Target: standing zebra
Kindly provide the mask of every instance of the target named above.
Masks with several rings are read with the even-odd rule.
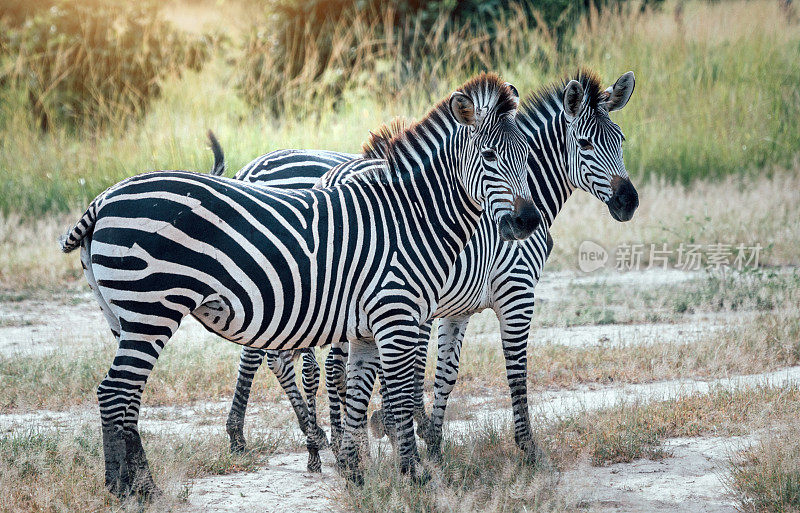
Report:
[[[528,146],[514,119],[519,100],[515,90],[494,75],[483,75],[471,80],[435,107],[422,121],[393,138],[387,150],[388,160],[371,163],[373,169],[352,175],[346,184],[331,188],[299,191],[260,188],[241,181],[182,171],[152,172],[128,178],[100,194],[59,242],[64,253],[81,247],[81,260],[88,280],[118,342],[117,354],[97,391],[102,421],[106,488],[121,497],[132,491],[148,495],[156,491],[138,431],[138,416],[142,391],[160,353],[185,316],[191,314],[209,330],[235,343],[261,348],[288,350],[349,340],[352,365],[348,370],[347,421],[339,462],[352,480],[362,480],[355,441],[366,424],[365,390],[380,364],[383,369],[390,403],[398,425],[401,471],[416,475],[412,412],[413,368],[420,327],[435,310],[451,268],[476,228],[484,208],[492,215],[504,240],[525,239],[538,225],[541,217],[530,198],[525,167]]]
[[[527,343],[534,302],[534,291],[552,244],[548,229],[576,187],[589,192],[607,205],[611,216],[618,221],[629,221],[638,206],[638,195],[629,178],[622,157],[622,132],[609,116],[610,112],[623,108],[631,97],[635,84],[633,72],[624,73],[609,89],[602,90],[597,75],[581,70],[570,80],[544,87],[524,102],[517,116],[517,122],[525,135],[531,151],[528,161],[528,184],[544,216],[544,225],[523,243],[506,244],[498,239],[493,221],[486,215],[452,271],[435,317],[442,317],[438,337],[438,352],[432,417],[429,431],[422,430],[430,451],[435,457],[440,454],[442,428],[448,397],[456,382],[462,341],[470,315],[485,308],[494,308],[500,321],[502,342],[514,416],[516,442],[529,458],[535,458],[527,401]],[[353,154],[295,150],[280,150],[260,157],[238,172],[235,178],[274,187],[312,187],[324,172],[328,181],[345,176],[347,170],[328,164],[354,158]],[[235,417],[240,434],[250,384],[264,354],[245,346],[230,419]],[[326,364],[333,436],[337,433],[346,346],[332,349]],[[430,326],[427,322],[420,334],[418,372],[423,372]],[[216,141],[212,140],[217,168],[222,163],[222,156]],[[424,408],[419,390],[415,395],[417,412]],[[374,151],[369,157],[384,157]]]

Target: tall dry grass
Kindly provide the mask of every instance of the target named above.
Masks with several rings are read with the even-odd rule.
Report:
[[[629,105],[615,117],[627,135],[626,162],[636,180],[691,180],[765,169],[792,167],[800,142],[800,102],[796,85],[800,80],[800,26],[786,17],[772,0],[709,2],[684,2],[684,16],[677,19],[673,12],[677,2],[666,2],[660,11],[630,9],[589,16],[578,29],[568,51],[560,51],[545,28],[533,27],[516,14],[500,22],[501,29],[491,46],[478,34],[432,32],[420,34],[414,26],[397,27],[397,34],[377,34],[368,20],[351,20],[335,32],[334,49],[357,43],[354,55],[331,52],[329,59],[337,59],[320,76],[313,47],[298,76],[282,75],[265,43],[242,48],[236,46],[240,33],[231,31],[233,46],[227,46],[201,72],[163,79],[160,95],[139,123],[106,132],[77,134],[61,129],[41,136],[34,128],[23,94],[3,92],[10,101],[0,103],[0,211],[28,216],[79,208],[110,184],[132,174],[155,169],[205,170],[210,166],[203,135],[208,127],[217,130],[233,170],[268,150],[290,147],[312,147],[357,152],[368,131],[395,116],[418,117],[480,67],[499,71],[525,94],[581,66],[594,68],[609,82],[628,69],[636,71],[637,88]],[[282,109],[276,116],[264,108],[251,106],[236,93],[236,71],[244,67],[262,70],[261,79],[243,83],[244,90],[252,94],[269,81],[284,81]],[[409,47],[396,42],[416,37],[419,42]]]

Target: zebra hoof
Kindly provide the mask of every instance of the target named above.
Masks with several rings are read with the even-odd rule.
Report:
[[[427,446],[432,436],[432,423],[429,417],[423,413],[415,416],[415,420],[417,425],[417,431],[416,429],[417,436],[425,441]]]
[[[421,486],[427,484],[432,478],[431,474],[423,467],[417,464],[412,463],[401,467],[401,473],[409,476],[410,480],[416,485]]]
[[[243,421],[239,422],[237,418],[231,421],[230,418],[226,424],[226,431],[229,437],[230,443],[230,450],[232,454],[239,454],[244,452],[246,448],[246,443],[243,431]]]
[[[420,486],[426,485],[432,478],[431,474],[424,468],[419,471],[412,477],[412,481],[416,484]]]
[[[155,485],[151,478],[149,482],[135,483],[130,492],[131,495],[135,495],[141,503],[151,503],[161,499],[165,496],[162,490]]]
[[[309,456],[307,466],[307,471],[314,473],[320,473],[322,469],[321,463],[321,459],[317,450],[309,450]]]
[[[121,429],[116,429],[112,428],[103,430],[103,444],[105,464],[105,486],[108,491],[119,499],[123,499],[129,495],[131,487],[131,477],[128,464],[126,441]]]
[[[229,431],[230,443],[230,452],[233,454],[243,454],[246,450],[246,442],[242,431],[230,433]]]

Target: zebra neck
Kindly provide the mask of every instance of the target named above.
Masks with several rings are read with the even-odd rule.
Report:
[[[557,105],[545,104],[536,110],[519,112],[518,124],[527,138],[531,148],[528,164],[528,183],[534,198],[543,216],[543,222],[549,228],[565,203],[575,189],[568,177],[566,146],[566,124],[561,103]]]
[[[441,252],[454,260],[463,249],[477,228],[483,208],[469,196],[463,184],[463,164],[467,147],[466,132],[454,126],[441,126],[435,131],[431,130],[417,134],[413,141],[407,140],[396,144],[389,160],[391,166],[403,168],[404,172],[394,175],[400,177],[400,184],[410,204],[414,206],[415,214],[426,221],[419,227],[426,232],[417,235],[432,239]]]

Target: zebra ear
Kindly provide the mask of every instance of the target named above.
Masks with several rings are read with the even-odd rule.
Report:
[[[476,127],[477,119],[474,102],[465,94],[459,91],[455,91],[450,98],[449,105],[452,113],[457,122],[465,126]]]
[[[571,80],[565,87],[563,104],[566,118],[568,122],[572,122],[575,118],[579,116],[584,107],[584,89],[581,83],[575,80]]]
[[[626,105],[630,98],[635,87],[635,80],[633,72],[629,71],[621,76],[612,87],[603,92],[608,94],[608,99],[601,104],[610,112],[622,109]]]
[[[519,106],[519,93],[515,86],[509,82],[504,83],[510,90],[511,91],[516,104],[514,112],[512,112],[512,116],[516,114],[516,110]]]

